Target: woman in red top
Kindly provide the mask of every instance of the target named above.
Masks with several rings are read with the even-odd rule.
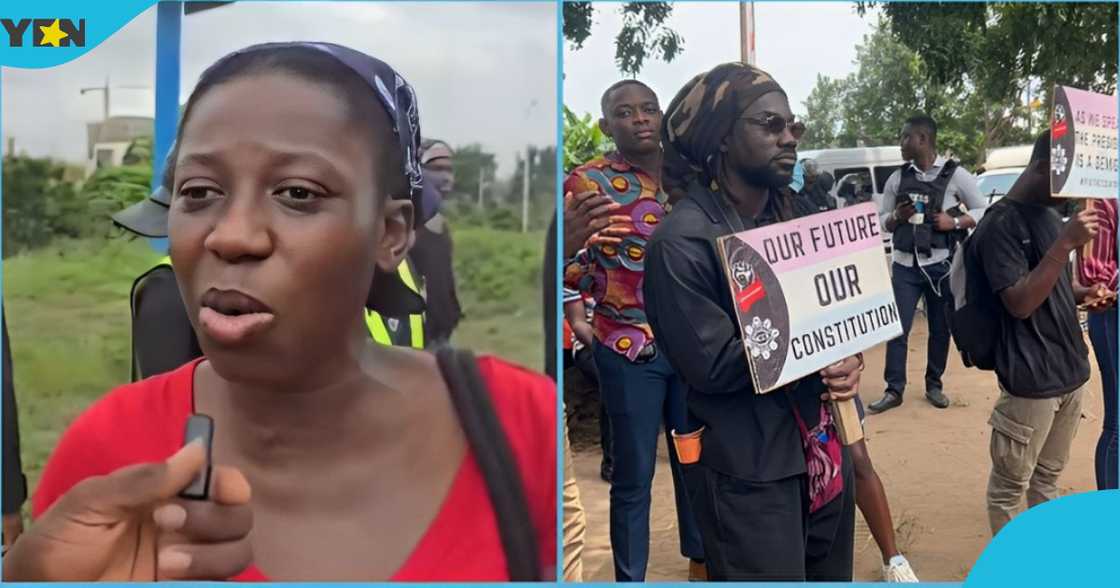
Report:
[[[116,389],[85,412],[67,430],[46,467],[33,504],[38,521],[5,558],[5,580],[105,580],[216,579],[293,581],[508,580],[510,544],[500,532],[495,505],[503,502],[482,477],[492,449],[473,450],[457,410],[456,397],[432,354],[372,343],[364,322],[363,305],[393,316],[416,310],[394,272],[413,240],[414,203],[420,192],[416,103],[411,87],[386,64],[353,50],[329,44],[289,43],[253,46],[223,58],[204,73],[187,104],[163,182],[173,197],[169,214],[171,253],[181,293],[206,357],[163,375]],[[526,508],[542,577],[554,579],[556,540],[556,392],[551,381],[490,357],[477,364],[511,454]],[[176,498],[206,463],[203,450],[193,445],[181,450],[185,422],[193,412],[212,416],[214,432],[210,499],[201,501]]]

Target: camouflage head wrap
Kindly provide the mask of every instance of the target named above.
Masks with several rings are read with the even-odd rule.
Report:
[[[751,65],[735,62],[720,65],[707,72],[696,76],[679,91],[667,108],[661,130],[661,139],[664,151],[662,180],[664,189],[674,201],[679,198],[691,181],[695,179],[707,184],[716,179],[718,158],[721,143],[730,133],[735,122],[752,103],[768,92],[785,92],[770,75]]]

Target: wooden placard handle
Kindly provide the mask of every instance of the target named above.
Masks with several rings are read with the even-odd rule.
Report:
[[[846,446],[852,445],[864,438],[863,429],[854,398],[840,401],[829,401],[829,406],[841,443]]]

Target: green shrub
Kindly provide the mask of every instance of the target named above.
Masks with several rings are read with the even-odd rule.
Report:
[[[81,197],[87,204],[90,216],[104,223],[108,222],[108,217],[126,207],[147,197],[149,193],[152,176],[152,168],[148,165],[126,165],[124,166],[100,169],[90,177],[82,187]]]
[[[66,167],[62,164],[46,158],[34,158],[23,156],[10,156],[3,159],[3,243],[4,255],[8,256],[30,249],[46,245],[56,236],[79,236],[87,224],[82,200],[78,196],[74,185],[64,179]]]
[[[506,301],[515,294],[528,288],[539,287],[544,249],[544,234],[540,232],[521,233],[517,232],[475,228],[453,229],[456,280],[460,294],[484,304]],[[539,301],[528,301],[539,306]]]
[[[17,156],[4,158],[3,167],[4,230],[3,241],[4,255],[8,256],[48,245],[56,238],[81,238],[108,234],[111,226],[110,215],[148,196],[152,173],[149,165],[142,164],[100,169],[80,187],[66,180],[67,170],[64,165],[49,159]]]

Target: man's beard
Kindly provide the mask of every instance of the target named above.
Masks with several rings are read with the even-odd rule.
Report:
[[[739,168],[737,172],[744,181],[750,185],[768,188],[777,189],[788,185],[791,180],[791,177],[785,177],[776,172],[773,168],[768,165],[748,167]]]

